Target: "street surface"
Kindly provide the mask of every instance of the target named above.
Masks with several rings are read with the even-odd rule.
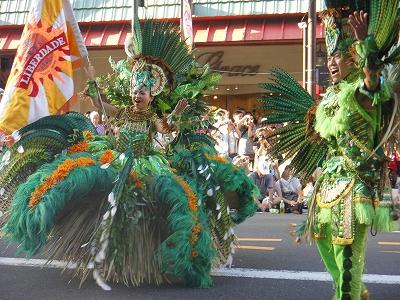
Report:
[[[214,272],[214,287],[207,289],[197,289],[180,286],[144,286],[137,288],[129,288],[121,284],[112,284],[112,291],[105,292],[90,279],[79,289],[79,282],[62,273],[60,268],[41,267],[42,262],[38,256],[29,261],[21,259],[15,260],[15,247],[0,239],[0,300],[67,299],[185,299],[191,300],[204,299],[227,299],[231,300],[242,299],[305,299],[310,300],[331,299],[333,295],[332,285],[314,245],[296,245],[288,232],[291,224],[300,222],[306,216],[292,215],[275,215],[267,213],[259,213],[236,228],[240,246],[234,258],[232,269],[221,269]],[[374,237],[369,235],[365,281],[371,293],[371,299],[381,299],[390,300],[400,299],[400,231],[388,234],[379,234]]]

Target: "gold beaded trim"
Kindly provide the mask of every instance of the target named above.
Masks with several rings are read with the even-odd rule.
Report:
[[[353,199],[353,202],[356,203],[361,203],[372,204],[374,201],[370,198],[365,196],[355,195]]]
[[[150,111],[151,110],[141,111],[135,110],[134,106],[131,106],[126,109],[126,114],[129,120],[134,122],[149,121],[155,121],[156,117],[156,114]]]
[[[322,208],[331,208],[341,201],[352,189],[354,185],[355,181],[354,177],[349,183],[345,190],[336,197],[335,199],[328,203],[322,201],[320,192],[317,194],[317,198],[316,196],[318,206]]]
[[[332,239],[332,243],[338,245],[348,245],[352,244],[354,240],[353,238],[348,238],[336,237]]]

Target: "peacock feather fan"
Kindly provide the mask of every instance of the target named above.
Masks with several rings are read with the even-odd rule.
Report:
[[[271,155],[276,158],[292,159],[292,166],[296,174],[303,178],[308,178],[325,157],[327,149],[322,140],[312,128],[315,113],[314,112],[316,104],[312,98],[298,83],[291,75],[280,69],[277,68],[272,70],[272,82],[260,84],[266,90],[266,94],[259,99],[261,103],[261,108],[270,112],[262,121],[269,124],[278,123],[284,123],[284,126],[278,128],[268,136],[271,146],[269,150]]]

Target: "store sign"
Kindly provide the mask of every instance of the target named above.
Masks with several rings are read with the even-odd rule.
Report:
[[[215,71],[221,71],[231,77],[236,76],[256,76],[259,71],[261,65],[227,65],[224,61],[224,57],[225,51],[216,51],[214,52],[207,52],[200,54],[197,58],[206,64],[210,65],[211,69]]]

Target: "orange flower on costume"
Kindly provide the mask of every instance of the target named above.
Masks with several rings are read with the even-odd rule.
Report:
[[[193,233],[196,234],[200,233],[201,229],[200,225],[201,224],[197,223],[192,230]]]
[[[29,202],[28,207],[32,209],[38,204],[44,193],[53,187],[60,181],[66,177],[74,169],[80,167],[84,167],[92,165],[96,163],[92,158],[86,157],[81,157],[74,159],[65,159],[49,177],[34,190],[31,194],[31,198]]]
[[[84,132],[82,133],[85,140],[89,140],[89,141],[93,139],[93,133],[91,131],[87,130],[84,130],[86,131],[82,131]]]
[[[191,256],[193,257],[197,257],[198,255],[198,251],[196,249],[192,249]]]
[[[193,245],[197,243],[198,242],[199,234],[201,231],[201,227],[199,223],[198,222],[198,211],[197,198],[195,194],[188,183],[182,178],[178,176],[175,176],[175,178],[185,192],[186,196],[188,200],[188,205],[190,209],[195,214],[193,217],[193,221],[197,223],[196,224],[192,229],[191,237],[189,242]],[[192,250],[192,257],[196,257],[198,254],[197,250],[193,249]]]
[[[228,163],[228,160],[222,157],[220,157],[216,155],[205,154],[206,158],[208,158],[208,159],[223,163]]]
[[[110,163],[114,160],[114,156],[112,151],[110,150],[106,150],[101,156],[99,160],[102,164]]]
[[[142,188],[144,184],[142,181],[136,181],[135,183],[135,187],[138,188]]]
[[[185,192],[188,199],[188,203],[189,207],[193,212],[197,212],[198,209],[197,204],[197,200],[196,196],[192,190],[189,185],[185,180],[178,176],[175,176],[176,179],[181,186]]]
[[[89,146],[87,142],[86,141],[82,141],[78,143],[71,146],[68,150],[68,154],[73,154],[81,152],[87,152],[89,150]]]
[[[129,175],[130,177],[131,178],[135,180],[137,180],[138,176],[137,172],[135,171],[131,171]]]
[[[195,243],[197,243],[198,239],[198,236],[196,235],[192,235],[190,242],[193,246]]]

